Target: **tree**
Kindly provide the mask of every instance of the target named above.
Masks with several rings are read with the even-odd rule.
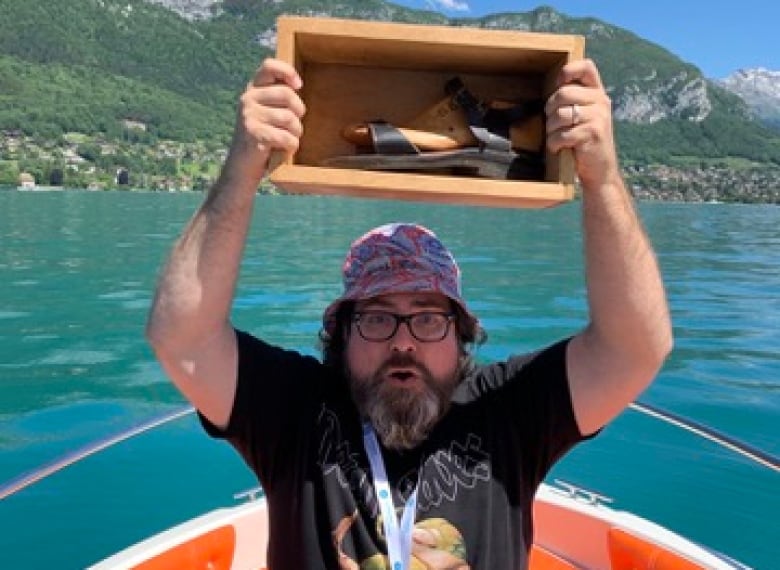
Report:
[[[0,185],[4,185],[17,186],[20,172],[16,161],[0,161]]]
[[[51,186],[62,186],[64,181],[64,177],[63,168],[55,167],[50,170],[48,179]]]
[[[101,150],[99,145],[95,143],[85,143],[78,146],[76,151],[79,156],[88,161],[94,163],[101,155]]]

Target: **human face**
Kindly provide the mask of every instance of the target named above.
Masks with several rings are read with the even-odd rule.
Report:
[[[411,333],[408,322],[401,323],[392,337],[380,342],[365,340],[360,334],[354,321],[350,327],[346,341],[345,362],[353,397],[361,414],[369,419],[385,445],[390,448],[407,449],[419,444],[448,408],[453,391],[459,380],[460,349],[457,337],[457,328],[453,322],[442,340],[433,342],[418,341]],[[368,311],[385,311],[405,316],[425,311],[449,313],[452,305],[447,297],[433,293],[400,293],[381,296],[356,303],[355,312]]]

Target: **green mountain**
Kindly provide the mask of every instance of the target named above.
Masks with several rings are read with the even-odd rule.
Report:
[[[706,164],[715,163],[780,165],[780,136],[756,122],[741,99],[705,78],[699,70],[664,49],[625,30],[596,19],[571,18],[545,6],[527,13],[497,14],[477,19],[449,19],[438,13],[406,9],[381,0],[71,0],[62,3],[45,0],[3,0],[0,27],[0,132],[47,143],[79,133],[106,142],[159,144],[163,139],[188,143],[205,140],[213,149],[226,145],[232,125],[235,99],[260,61],[275,50],[275,18],[282,13],[580,34],[587,38],[586,50],[599,66],[613,102],[619,148],[626,164]],[[2,161],[23,160],[17,142],[14,154],[0,148],[0,182],[2,178]]]
[[[741,99],[705,78],[697,67],[683,61],[662,47],[644,40],[631,32],[593,18],[570,18],[546,6],[524,14],[499,14],[475,20],[463,20],[457,23],[484,27],[558,33],[572,33],[586,36],[586,55],[597,63],[612,100],[618,140],[622,156],[629,161],[671,163],[713,158],[738,157],[753,161],[780,164],[780,137],[752,119],[747,107]]]

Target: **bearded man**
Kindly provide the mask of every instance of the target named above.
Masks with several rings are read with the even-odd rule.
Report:
[[[266,494],[269,517],[268,566],[275,569],[435,568],[509,570],[526,568],[533,535],[532,506],[535,491],[555,461],[575,444],[591,436],[624,409],[652,381],[671,348],[671,325],[657,262],[620,175],[613,139],[610,103],[593,62],[573,61],[562,68],[557,88],[545,105],[547,150],[572,149],[582,190],[582,207],[590,321],[584,330],[536,352],[482,365],[475,365],[468,350],[485,335],[462,295],[456,260],[431,230],[414,224],[394,223],[371,230],[351,245],[344,266],[344,293],[323,311],[323,361],[269,344],[232,326],[229,315],[257,187],[273,151],[296,151],[305,107],[297,94],[302,81],[293,67],[273,59],[265,61],[243,95],[232,145],[219,179],[179,240],[162,275],[146,332],[161,364],[184,395],[196,406],[208,433],[229,440],[255,472]]]

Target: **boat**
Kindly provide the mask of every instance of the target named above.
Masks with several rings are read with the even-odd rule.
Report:
[[[543,483],[537,493],[534,505],[535,534],[529,561],[529,570],[743,570],[751,568],[725,554],[689,540],[673,531],[635,514],[615,508],[611,499],[603,495],[556,479],[552,484]],[[241,503],[215,509],[140,541],[90,566],[90,570],[155,570],[184,568],[222,570],[265,570],[268,530],[267,504],[260,488],[256,488],[234,495]],[[68,466],[118,443],[194,412],[191,406],[154,419],[141,425],[90,445],[0,487],[0,500]],[[649,405],[636,402],[630,405],[635,410],[682,428],[719,444],[779,473],[780,459],[704,426]]]
[[[554,485],[543,484],[537,494],[534,506],[535,536],[528,570],[744,570],[748,567],[720,553],[707,549],[641,517],[610,507],[604,496],[559,481]],[[182,568],[225,570],[254,570],[266,568],[266,548],[268,532],[266,503],[256,489],[246,493],[247,501],[239,505],[215,510],[158,534],[91,566],[89,570],[114,570],[118,569],[151,570]]]

